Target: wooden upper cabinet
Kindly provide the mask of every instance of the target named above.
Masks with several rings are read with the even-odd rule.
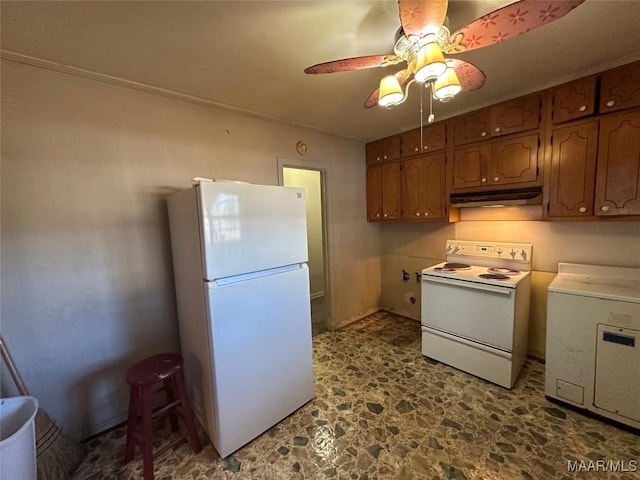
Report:
[[[553,217],[580,216],[593,216],[594,185],[595,177],[598,133],[598,120],[593,120],[560,128],[553,129],[551,163],[547,185],[549,189],[549,195],[548,216]]]
[[[495,142],[492,144],[491,157],[489,164],[489,184],[494,185],[532,183],[537,181],[538,168],[538,135],[537,134],[523,135]]]
[[[366,161],[368,165],[400,159],[400,135],[394,135],[392,136],[370,142],[366,144]]]
[[[489,187],[494,188],[501,185],[524,184],[533,184],[538,182],[538,138],[537,134],[522,135],[494,141],[489,143],[482,143],[456,149],[454,153],[453,166],[453,189],[462,189],[474,187]]]
[[[400,173],[400,162],[386,164],[382,165],[382,214],[383,220],[387,220],[400,218],[401,214],[401,207],[400,188],[401,184]]]
[[[454,151],[453,168],[453,189],[483,186],[488,184],[488,165],[491,154],[491,145],[482,143],[467,147],[459,148]]]
[[[538,128],[540,120],[540,95],[533,95],[531,96],[523,97],[502,103],[491,107],[491,119],[490,123],[492,136],[497,136],[527,131]]]
[[[479,111],[457,117],[453,120],[453,141],[455,146],[465,145],[490,138],[490,109],[485,109]]]
[[[552,97],[553,97],[552,120],[554,124],[560,123],[590,115],[595,112],[596,86],[596,76],[591,76],[562,85],[553,88]]]
[[[605,113],[612,112],[627,108],[640,106],[640,61],[636,63],[604,73],[601,78],[600,107],[600,113]]]
[[[400,173],[401,171],[399,162],[379,165],[375,165],[367,167],[367,182],[366,186],[367,194],[367,219],[370,221],[377,221],[401,218],[401,207],[400,188],[401,184]]]
[[[405,158],[417,155],[423,153],[438,151],[444,149],[446,145],[446,136],[445,123],[438,124],[419,128],[404,132],[400,135],[401,143],[401,157]]]
[[[617,215],[640,215],[640,111],[633,111],[604,116],[600,120],[594,211],[596,215],[602,216]]]
[[[370,221],[382,220],[382,166],[376,165],[367,168],[366,190],[367,206],[367,219]]]
[[[403,218],[415,220],[443,220],[446,216],[446,207],[445,186],[446,170],[445,153],[441,152],[403,161],[402,179],[403,185]]]
[[[367,165],[378,163],[382,161],[382,140],[376,140],[366,144],[366,161]]]

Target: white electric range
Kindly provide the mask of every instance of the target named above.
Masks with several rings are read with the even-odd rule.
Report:
[[[446,262],[422,270],[422,302],[421,313],[422,335],[422,354],[507,388],[513,387],[526,357],[530,295],[530,281],[531,259],[533,246],[529,244],[447,240],[446,245]]]

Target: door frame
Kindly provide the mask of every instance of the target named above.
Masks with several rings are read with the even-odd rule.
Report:
[[[317,171],[320,173],[320,181],[322,225],[322,233],[324,268],[325,279],[324,283],[326,319],[326,327],[328,331],[333,331],[333,312],[331,298],[332,294],[331,287],[331,250],[329,242],[328,221],[329,214],[327,204],[328,183],[327,179],[328,169],[328,164],[324,162],[309,160],[305,160],[283,157],[277,157],[277,173],[278,185],[284,186],[284,168],[288,168]]]

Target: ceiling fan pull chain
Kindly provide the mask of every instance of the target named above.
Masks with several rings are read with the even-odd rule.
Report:
[[[420,151],[422,151],[424,147],[423,142],[423,93],[421,87],[420,90]]]
[[[433,82],[429,82],[428,84],[429,92],[429,115],[427,120],[428,124],[432,124],[434,121],[435,117],[433,113],[432,105],[433,97]]]

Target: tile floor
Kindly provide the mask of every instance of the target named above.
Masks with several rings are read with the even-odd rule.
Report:
[[[546,400],[543,395],[544,365],[536,360],[528,360],[514,389],[506,390],[421,356],[419,323],[381,311],[338,332],[329,332],[313,337],[316,398],[225,460],[220,459],[209,444],[197,455],[191,454],[187,443],[155,460],[155,478],[161,480],[186,479],[355,479],[608,479],[639,480],[640,464],[636,472],[593,472],[598,460],[612,461],[630,471],[640,459],[640,436],[580,414]],[[142,478],[140,457],[126,466],[122,463],[125,431],[120,427],[90,441],[88,456],[75,475],[74,480],[123,479]],[[567,462],[576,462],[591,471],[569,472]]]

